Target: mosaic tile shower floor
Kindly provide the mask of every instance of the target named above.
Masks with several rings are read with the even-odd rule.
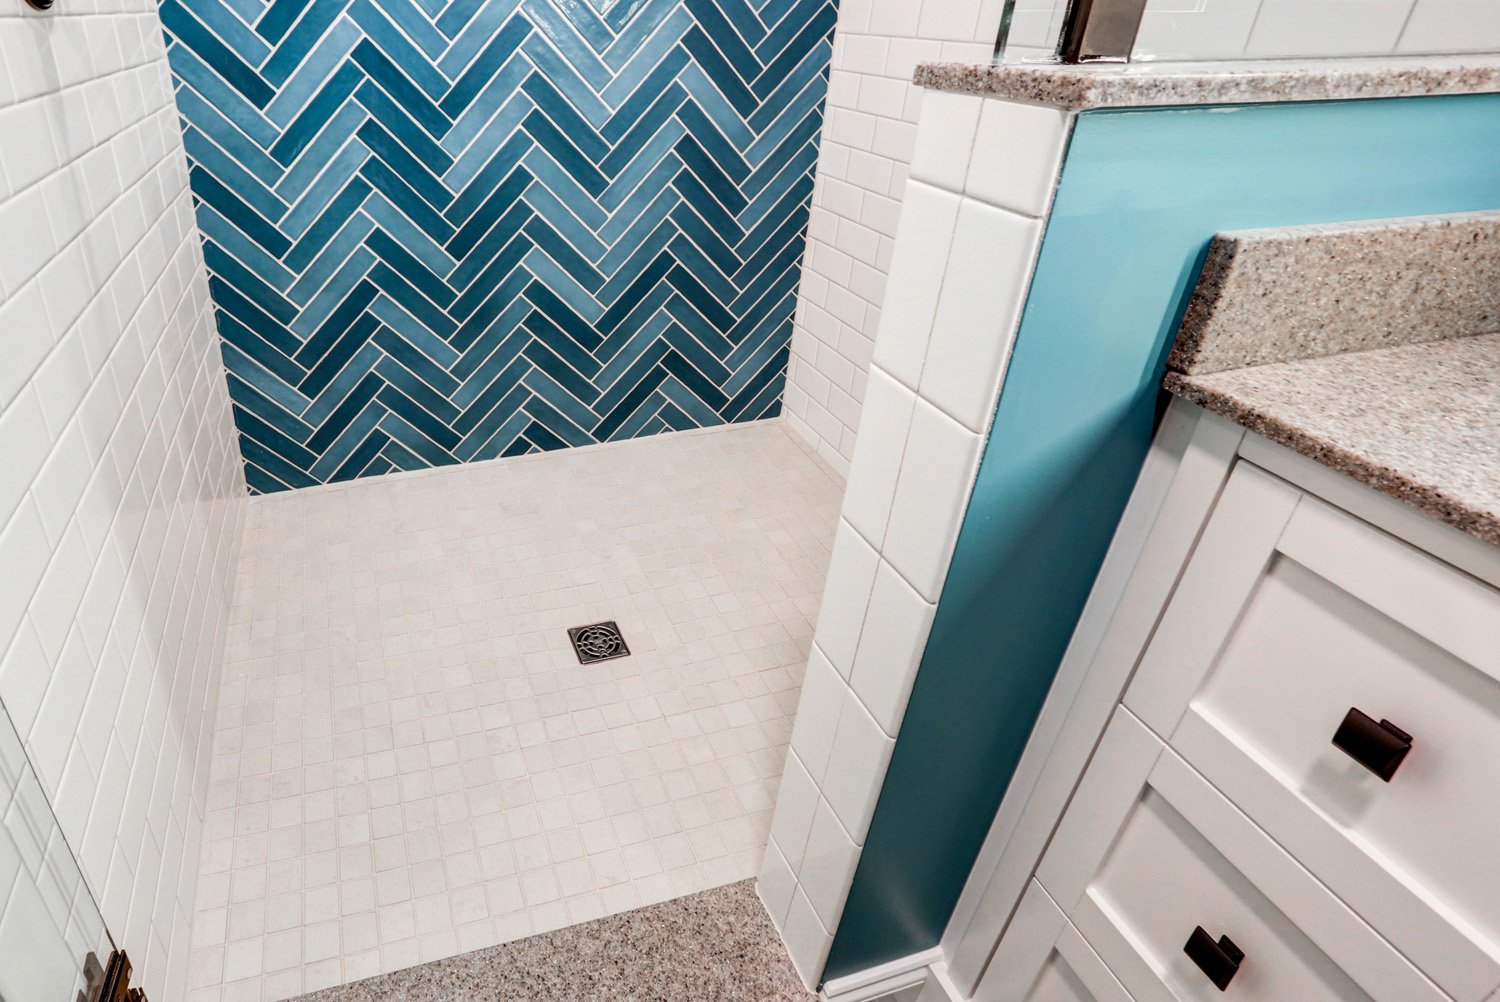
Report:
[[[750,877],[759,865],[824,578],[841,489],[780,421],[773,421],[420,473],[264,498],[252,504],[219,708],[191,959],[190,1000],[276,1000],[527,936]],[[568,639],[569,626],[616,619],[632,655],[580,667]]]

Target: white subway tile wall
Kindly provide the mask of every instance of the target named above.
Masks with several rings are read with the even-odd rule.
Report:
[[[1397,44],[1398,52],[1417,53],[1449,50],[1456,51],[1500,51],[1500,11],[1493,0],[1420,0],[1413,8]]]
[[[1494,0],[1149,0],[1132,57],[1141,60],[1196,60],[1480,52],[1500,49],[1500,17]],[[1004,56],[1008,62],[1045,58],[1054,49],[1061,27],[1067,0],[1017,0]]]
[[[926,643],[1012,345],[1070,123],[1062,113],[943,93],[928,108],[943,125],[920,130],[906,205],[902,213],[889,281],[892,306],[880,321],[864,410],[784,776],[757,887],[808,986],[817,984],[839,921]]]
[[[923,93],[909,82],[918,62],[932,60],[989,61],[1004,5],[1000,0],[842,0],[835,36],[829,94],[783,410],[789,422],[841,476],[849,469],[894,247]],[[968,137],[956,135],[948,142],[967,147]]]
[[[91,952],[102,966],[109,959],[110,943],[100,915],[13,727],[0,715],[0,959],[0,999],[67,999],[85,985],[85,959]]]
[[[0,325],[6,353],[0,384],[0,633],[0,695],[86,882],[116,940],[130,953],[139,983],[155,999],[181,998],[209,760],[210,734],[244,489],[156,7],[148,0],[75,0],[43,15],[9,2],[0,14]]]

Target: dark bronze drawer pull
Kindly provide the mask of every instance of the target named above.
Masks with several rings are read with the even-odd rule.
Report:
[[[1389,782],[1412,747],[1412,737],[1387,720],[1377,721],[1356,708],[1351,708],[1335,733],[1332,743],[1385,782]]]
[[[1217,942],[1199,925],[1193,932],[1184,947],[1184,952],[1220,991],[1225,991],[1238,970],[1244,958],[1243,952],[1226,936],[1221,936]]]

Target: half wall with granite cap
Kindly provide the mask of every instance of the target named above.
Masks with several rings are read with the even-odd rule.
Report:
[[[1075,85],[1080,68],[1057,68],[1062,80],[1037,88],[1038,67],[1025,67],[1025,80],[994,85],[1010,68],[975,71],[951,94],[929,95],[897,244],[888,309],[876,341],[874,388],[889,374],[889,406],[867,405],[820,623],[760,889],[803,976],[835,997],[873,972],[947,959],[954,988],[967,992],[977,981],[1009,910],[978,911],[978,891],[1015,876],[996,867],[1001,847],[1029,836],[1015,824],[1034,780],[1021,757],[1129,495],[1160,413],[1162,373],[1211,241],[1218,232],[1500,209],[1500,169],[1486,152],[1500,142],[1500,97],[1487,94],[1363,100],[1373,84],[1348,87],[1293,67],[1280,82],[1289,103],[1227,106],[1235,87],[1197,75],[1170,84],[1103,68],[1109,86]],[[1015,287],[1007,244],[965,236],[966,214],[1041,193],[1032,217],[1042,235],[1030,277]],[[1438,62],[1421,71],[1407,63],[1416,93],[1495,88],[1495,74]],[[941,476],[938,437],[914,432],[928,410],[978,436],[979,453],[954,452]],[[903,491],[927,516],[926,563],[902,551]],[[935,364],[968,368],[972,382],[997,379],[999,394],[962,394],[929,376]],[[961,353],[945,357],[941,342],[961,329],[970,337]],[[1027,168],[1060,155],[1056,175]],[[924,70],[924,83],[942,85],[942,75]]]

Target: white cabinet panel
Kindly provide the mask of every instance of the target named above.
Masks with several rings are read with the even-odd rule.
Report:
[[[1220,990],[1183,949],[1200,925],[1214,942],[1226,935],[1245,957],[1230,981],[1234,997],[1251,1002],[1299,999],[1443,1002],[1444,996],[1435,986],[1172,751],[1167,749],[1125,710],[1115,716],[1037,877],[1132,997],[1140,1002],[1219,998]]]
[[[1142,795],[1113,850],[1076,913],[1077,920],[1142,1002],[1216,998],[1221,990],[1184,950],[1198,928],[1206,930],[1208,938],[1243,952],[1226,985],[1247,1002],[1279,1002],[1289,999],[1365,1000],[1371,998],[1346,975],[1157,792],[1148,788]]]
[[[1147,649],[1123,702],[1162,737],[1170,734],[1233,623],[1244,597],[1261,577],[1276,541],[1302,497],[1295,488],[1243,462],[1236,467],[1203,533],[1202,539],[1163,615],[1156,637]]]
[[[1032,882],[1021,900],[1012,926],[1017,935],[1007,937],[996,953],[986,975],[977,986],[972,1002],[1135,1002],[1038,883]]]
[[[1125,694],[1102,730],[1103,706],[1069,745],[1049,757],[1072,793],[1030,881],[1017,869],[1018,906],[977,980],[976,1002],[1075,1002],[1119,997],[1134,1002],[1365,1000],[1377,1002],[1500,1002],[1500,789],[1492,764],[1500,760],[1500,552],[1251,435],[1231,450],[1220,492],[1179,528],[1197,544],[1176,549],[1170,589],[1156,588],[1154,602],[1118,605],[1087,669],[1090,682],[1109,677]],[[1154,532],[1142,551],[1123,594],[1153,575]]]
[[[1500,829],[1500,786],[1493,781],[1493,763],[1500,760],[1500,597],[1488,586],[1246,465],[1237,470],[1131,687],[1126,703],[1141,710],[1182,755],[1448,992],[1460,1000],[1483,1000],[1500,984],[1500,867],[1494,860],[1494,833]],[[1332,740],[1351,710],[1388,723],[1392,750],[1409,734],[1411,749],[1388,783]],[[1254,496],[1259,522],[1248,518],[1246,502]],[[1283,530],[1274,527],[1284,509],[1293,511]]]

